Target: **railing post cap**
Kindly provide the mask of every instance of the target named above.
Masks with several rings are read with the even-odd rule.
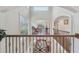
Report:
[[[75,37],[79,39],[79,33],[75,33]]]

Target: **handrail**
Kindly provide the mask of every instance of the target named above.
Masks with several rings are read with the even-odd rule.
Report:
[[[75,37],[75,35],[6,35],[6,37]]]
[[[28,48],[28,45],[27,44],[30,44],[33,43],[33,46],[36,46],[34,44],[35,43],[35,40],[40,39],[44,40],[44,39],[46,40],[49,39],[50,41],[47,41],[49,46],[46,47],[49,49],[51,48],[51,43],[54,44],[52,45],[53,48],[56,47],[56,49],[55,52],[58,52],[58,51],[61,52],[61,51],[64,52],[65,49],[67,52],[71,52],[71,49],[70,48],[71,45],[70,45],[71,39],[72,39],[73,42],[73,52],[74,52],[74,37],[79,38],[79,34],[75,34],[75,35],[59,35],[57,34],[57,35],[6,35],[5,47],[6,47],[6,50],[5,51],[8,52],[7,47],[9,49],[9,52],[11,52],[10,44],[14,48],[14,41],[16,45],[15,50],[12,50],[13,53],[14,51],[17,52],[17,45],[19,47],[19,50],[18,50],[19,52],[24,52],[24,51],[27,51],[23,49],[27,49]],[[53,51],[54,52],[54,50],[53,49],[48,52]],[[59,45],[61,46],[58,48]],[[21,48],[22,48],[22,51],[21,51]],[[63,48],[63,50],[60,49]],[[43,37],[42,39],[41,37]],[[22,41],[20,39],[22,39]],[[29,41],[28,39],[30,39]],[[30,42],[30,43],[27,43]],[[33,38],[33,37],[35,37]],[[31,39],[33,39],[31,40]],[[33,42],[32,41],[33,40]],[[54,40],[56,40],[54,41]],[[10,41],[12,41],[10,42]],[[9,43],[9,45],[8,44]],[[20,43],[18,44],[18,43]],[[21,46],[23,46],[21,47]],[[29,52],[28,50],[27,50]],[[33,50],[33,51],[35,51]],[[40,38],[39,38],[40,37]],[[45,37],[45,38],[44,38]],[[11,40],[10,39],[11,39]],[[13,40],[14,39],[14,40]],[[52,41],[51,40],[52,40]],[[16,42],[15,41],[16,41]],[[51,41],[51,42],[50,42]],[[55,42],[56,41],[56,42]],[[9,47],[8,46],[9,46]],[[31,48],[32,48],[32,47]],[[49,47],[49,48],[48,47]],[[59,49],[59,50],[58,50]],[[40,51],[40,50],[39,51]]]

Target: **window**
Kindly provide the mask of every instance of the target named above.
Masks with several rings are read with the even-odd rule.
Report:
[[[32,13],[31,18],[31,22],[32,30],[32,34],[33,34],[37,35],[35,34],[39,35],[39,34],[43,35],[47,34],[46,31],[47,24],[46,24],[49,19],[50,15],[49,17],[49,8],[47,6],[43,6],[39,7],[40,6],[36,7],[32,7],[31,10],[31,15]]]
[[[23,35],[27,35],[28,33],[28,21],[26,17],[22,16],[20,16],[20,33]]]
[[[33,7],[33,11],[48,11],[48,7]]]

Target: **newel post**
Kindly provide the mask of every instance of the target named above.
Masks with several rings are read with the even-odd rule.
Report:
[[[75,37],[79,39],[79,33],[75,33]]]

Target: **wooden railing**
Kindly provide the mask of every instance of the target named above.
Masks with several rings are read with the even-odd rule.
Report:
[[[74,41],[75,35],[7,35],[5,38],[5,52],[8,53],[67,53],[74,52]]]
[[[70,48],[69,48],[71,43],[70,39],[72,38],[66,37],[63,38],[63,37],[60,38],[55,38],[56,41],[62,46],[64,47],[62,48],[66,49],[69,53],[70,52]],[[65,35],[69,35],[70,33],[71,32],[60,30],[56,29],[52,29],[54,30],[54,35],[63,35],[61,34]],[[63,41],[66,45],[67,43],[67,46],[63,46],[63,45]],[[62,42],[60,42],[61,40]],[[67,42],[66,43],[66,41],[67,41]]]

